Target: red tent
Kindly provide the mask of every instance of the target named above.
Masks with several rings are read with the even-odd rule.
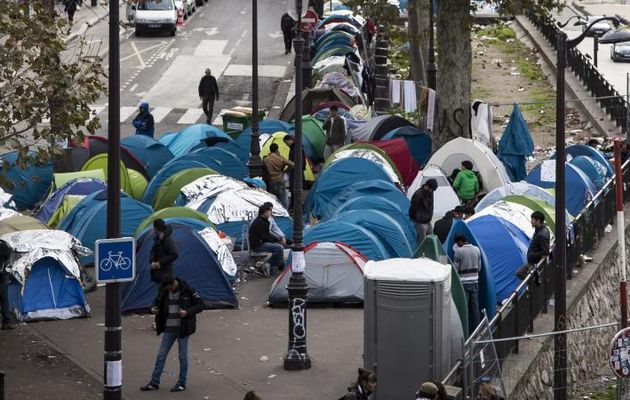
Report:
[[[420,170],[419,166],[412,156],[404,138],[400,137],[400,138],[391,139],[380,141],[373,141],[367,142],[385,151],[396,165],[403,179],[405,186],[409,187],[417,175]]]

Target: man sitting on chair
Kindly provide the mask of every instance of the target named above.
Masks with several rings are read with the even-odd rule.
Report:
[[[284,247],[279,241],[285,241],[284,237],[278,239],[276,233],[272,234],[270,221],[273,207],[270,203],[266,203],[259,207],[259,214],[250,225],[248,233],[250,249],[255,252],[267,252],[273,254],[269,260],[270,269],[271,273],[275,267],[283,268],[284,264]]]

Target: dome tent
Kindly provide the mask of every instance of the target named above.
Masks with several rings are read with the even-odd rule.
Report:
[[[107,153],[101,153],[91,158],[85,162],[81,168],[81,171],[97,170],[101,170],[107,178],[108,164],[108,157]],[[131,187],[131,181],[129,175],[128,170],[124,163],[121,160],[120,165],[120,185],[122,190],[127,194],[131,195],[133,191]]]
[[[591,158],[587,156],[577,156],[570,159],[569,163],[579,168],[593,183],[598,190],[602,189],[608,181],[607,172],[606,167],[598,161]]]
[[[501,218],[516,226],[521,231],[526,235],[529,240],[533,237],[534,229],[531,224],[531,215],[534,211],[525,205],[508,201],[501,200],[477,212],[469,218],[467,220],[469,223],[484,216],[493,216]]]
[[[131,135],[121,140],[121,146],[132,154],[142,163],[149,178],[153,177],[161,167],[175,157],[166,146],[158,141],[146,135]]]
[[[262,147],[261,145],[259,156],[263,159],[270,154],[270,150],[271,144],[275,143],[278,147],[278,150],[281,156],[288,159],[290,150],[289,146],[284,142],[284,137],[291,134],[283,132],[276,132],[270,136],[264,143]],[[305,164],[304,177],[304,181],[309,182],[313,182],[315,178],[312,169],[311,164],[308,158],[303,160]]]
[[[166,221],[168,219],[193,219],[202,222],[204,226],[214,227],[214,225],[210,222],[205,214],[186,207],[169,207],[156,211],[141,222],[136,231],[134,236],[139,236],[146,228],[151,226],[154,221],[158,219],[162,219]]]
[[[56,225],[57,221],[52,221],[52,218],[56,213],[63,201],[64,195],[78,195],[85,196],[98,191],[106,189],[106,184],[99,180],[91,178],[76,178],[66,183],[51,194],[44,202],[34,217],[47,224],[52,224]]]
[[[503,186],[494,189],[481,199],[474,209],[478,212],[496,202],[501,200],[509,195],[523,195],[538,198],[548,203],[553,206],[555,203],[555,197],[550,193],[539,186],[530,183],[526,181],[522,181],[518,182],[513,182]]]
[[[294,129],[293,125],[287,122],[279,120],[267,119],[259,122],[259,133],[261,136],[267,134],[272,134],[278,132],[294,133]],[[248,156],[251,145],[251,128],[247,128],[236,138],[235,143],[240,147],[246,151]]]
[[[306,264],[305,276],[309,289],[307,296],[308,304],[319,303],[342,305],[362,304],[364,295],[363,282],[363,268],[367,259],[353,248],[341,242],[315,242],[305,248],[304,253]],[[288,292],[286,288],[291,274],[291,268],[285,268],[274,282],[269,293],[269,305],[274,306],[284,306],[288,300]]]
[[[60,188],[67,183],[72,180],[81,178],[86,179],[94,179],[103,182],[107,182],[107,177],[102,169],[93,169],[95,170],[78,171],[74,172],[54,173],[54,188]]]
[[[2,174],[4,178],[1,183],[2,189],[11,194],[18,210],[30,209],[43,199],[48,191],[53,178],[53,167],[51,162],[39,163],[35,161],[36,154],[33,152],[29,152],[26,157],[24,166],[18,160],[18,151],[14,151],[1,155],[2,164]]]
[[[397,128],[406,127],[414,127],[412,123],[402,117],[395,115],[391,115],[382,115],[371,119],[361,126],[352,131],[352,137],[354,141],[363,141],[378,140],[382,138],[387,134]]]
[[[416,236],[415,227],[408,215],[409,204],[408,201],[402,210],[400,205],[377,194],[369,194],[359,195],[345,202],[338,207],[333,215],[328,219],[337,219],[338,215],[344,212],[354,210],[369,210],[380,211],[395,219],[403,228],[407,237],[415,240]]]
[[[368,142],[371,145],[383,151],[383,152],[395,165],[406,187],[410,186],[420,170],[419,164],[414,158],[411,152],[411,149],[405,139],[401,138],[394,138],[396,139],[391,139]],[[354,145],[361,145],[361,142]]]
[[[388,174],[393,182],[400,185],[403,185],[403,180],[395,164],[384,151],[380,150],[379,148],[367,143],[357,143],[344,146],[335,151],[325,162],[325,166],[327,166],[339,159],[352,157],[363,158],[373,161],[381,165]]]
[[[229,142],[233,140],[223,131],[211,125],[205,124],[193,124],[195,125],[190,125],[178,132],[170,133],[162,136],[159,140],[175,157],[178,157],[188,153],[206,139],[211,138],[217,142]]]
[[[585,156],[589,157],[594,160],[597,161],[606,168],[606,176],[610,178],[614,175],[614,169],[610,162],[607,159],[602,152],[590,146],[582,144],[574,144],[566,147],[566,151],[567,155],[572,157]],[[551,154],[551,159],[555,158],[555,154]]]
[[[531,196],[515,195],[506,196],[503,200],[508,203],[516,203],[528,207],[532,211],[541,211],[545,217],[545,222],[552,234],[555,233],[555,211],[554,207],[542,200]],[[569,227],[571,218],[566,220],[567,227],[568,225]]]
[[[208,168],[190,168],[178,172],[166,179],[161,185],[152,201],[152,205],[155,210],[159,210],[164,208],[171,207],[175,204],[182,188],[192,182],[204,176],[216,174],[216,172]]]
[[[315,242],[341,242],[346,244],[357,250],[369,260],[384,260],[392,257],[375,234],[370,231],[358,225],[338,220],[330,220],[311,226],[305,230],[303,243],[307,246]]]
[[[215,197],[222,192],[232,190],[247,189],[249,188],[246,183],[227,176],[216,174],[212,174],[197,179],[181,188],[180,193],[176,201],[176,205],[185,205],[188,203],[196,202],[201,199],[206,199],[211,197]]]

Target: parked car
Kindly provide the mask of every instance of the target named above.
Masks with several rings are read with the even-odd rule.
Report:
[[[587,36],[595,36],[600,37],[611,29],[611,25],[606,21],[601,21],[592,26],[587,33]],[[591,16],[587,18],[585,25],[582,26],[582,30],[585,31],[590,24],[596,20],[603,17],[601,16]]]
[[[611,59],[615,62],[630,61],[630,43],[615,43],[611,48]]]
[[[135,8],[135,35],[139,36],[144,33],[150,31],[167,31],[171,36],[175,36],[177,28],[177,10],[173,0],[146,0],[130,6]]]

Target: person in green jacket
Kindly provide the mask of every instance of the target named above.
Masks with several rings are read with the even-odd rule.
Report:
[[[473,165],[471,161],[466,160],[461,163],[462,168],[457,175],[453,183],[453,187],[461,200],[466,203],[474,199],[479,189],[479,180],[473,170]]]

